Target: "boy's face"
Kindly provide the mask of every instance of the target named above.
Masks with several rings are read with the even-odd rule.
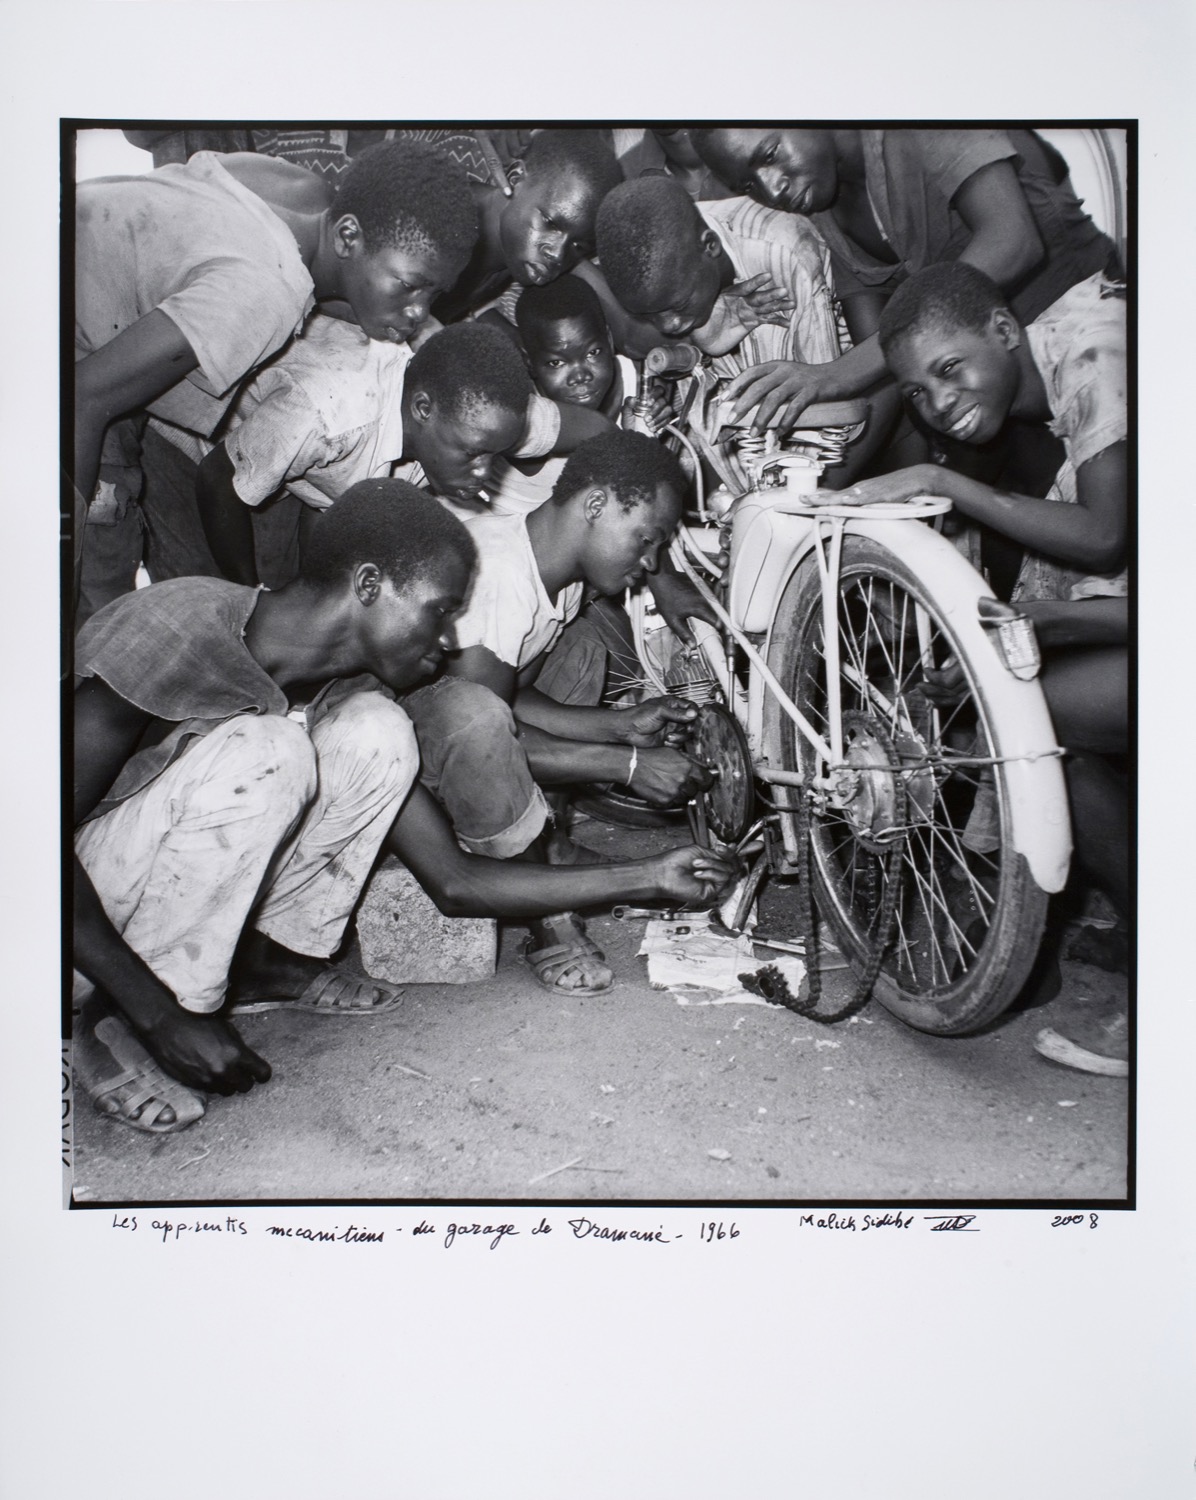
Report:
[[[716,129],[707,136],[704,148],[713,171],[727,186],[775,209],[807,215],[830,208],[838,193],[839,185],[832,133],[824,130]]]
[[[520,169],[514,174],[512,195],[505,203],[499,221],[500,248],[509,273],[520,285],[543,285],[570,269],[580,258],[594,253],[594,229],[598,205],[589,189],[563,172],[542,172],[530,175]]]
[[[663,335],[672,339],[680,339],[709,321],[721,289],[718,261],[719,242],[708,229],[689,247],[680,247],[658,289],[656,300],[658,306],[646,314],[647,320]]]
[[[488,484],[494,457],[515,447],[522,435],[526,415],[489,403],[468,402],[458,411],[439,407],[426,393],[414,392],[410,406],[411,426],[410,439],[404,442],[405,455],[420,462],[433,492],[447,499],[464,500],[474,499]]]
[[[453,621],[461,609],[469,587],[471,573],[456,555],[450,554],[439,560],[426,576],[397,586],[391,579],[380,575],[376,591],[362,620],[366,636],[370,670],[396,692],[403,692],[436,672],[446,651],[454,648]]]
[[[680,496],[668,485],[660,484],[653,504],[639,503],[625,510],[613,491],[599,486],[592,487],[583,506],[588,526],[581,562],[585,580],[601,595],[614,595],[641,582],[645,575],[656,572],[661,550],[675,529],[680,515]]]
[[[1020,341],[1020,329],[1010,314],[998,309],[984,330],[932,326],[915,328],[891,345],[886,359],[904,397],[933,430],[956,441],[972,444],[987,443],[1001,431],[1017,394],[1020,376],[1015,351]]]
[[[346,240],[338,237],[337,244],[341,267],[341,289],[363,331],[373,340],[406,342],[428,318],[432,301],[455,282],[460,270],[431,246],[384,247],[371,253],[366,250],[359,231]],[[350,215],[336,225],[338,236],[342,225],[357,223]]]
[[[555,401],[591,408],[599,407],[612,386],[615,366],[609,334],[604,324],[591,317],[582,316],[556,320],[542,325],[525,337],[525,350],[532,379],[542,394]]]

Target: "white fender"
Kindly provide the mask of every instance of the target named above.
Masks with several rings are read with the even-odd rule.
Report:
[[[997,754],[1006,758],[1013,846],[1026,860],[1036,883],[1048,893],[1058,893],[1066,882],[1072,846],[1066,788],[1054,731],[1040,683],[1016,678],[1004,664],[992,639],[978,622],[977,601],[993,595],[982,577],[940,533],[920,521],[871,519],[863,512],[845,522],[845,534],[869,538],[883,545],[920,580],[955,633],[967,657],[968,666],[990,707]],[[806,534],[787,558],[783,570],[772,570],[770,597],[764,598],[759,574],[752,592],[750,613],[769,622],[769,633],[782,595],[799,564],[815,545],[807,521]],[[792,524],[782,524],[780,542],[797,542]],[[790,523],[797,518],[777,514],[776,521]]]

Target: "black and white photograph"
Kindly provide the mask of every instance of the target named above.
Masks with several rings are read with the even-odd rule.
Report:
[[[857,125],[343,126],[294,121],[263,126],[177,122],[63,130],[74,201],[74,966],[71,1056],[73,1202],[349,1200],[950,1202],[1128,1200],[1134,780],[1129,682],[1135,494],[1129,383],[1133,125]]]
[[[911,1496],[946,1485],[982,1500],[1180,1500],[1196,1473],[1189,904],[1183,652],[1196,515],[1188,501],[1185,407],[1196,296],[1176,258],[1195,236],[1192,14],[1183,1],[958,0],[553,6],[542,0],[10,0],[0,19],[9,216],[0,259],[10,293],[0,387],[9,494],[6,960],[0,1495],[427,1498]]]

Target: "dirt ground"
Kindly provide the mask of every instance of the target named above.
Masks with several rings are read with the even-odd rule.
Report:
[[[364,1020],[275,1012],[240,1019],[242,1034],[274,1067],[271,1083],[231,1100],[213,1098],[203,1119],[177,1135],[147,1137],[103,1119],[83,1097],[74,1109],[74,1198],[79,1204],[344,1200],[482,1202],[614,1201],[859,1203],[1114,1200],[1126,1197],[1129,1082],[1062,1069],[1035,1054],[1031,1041],[1067,996],[1125,993],[1122,978],[1068,960],[1061,995],[1044,1006],[1013,1011],[981,1035],[945,1040],[914,1032],[875,1003],[850,1022],[827,1028],[770,1005],[685,1006],[648,986],[645,960],[636,956],[645,922],[620,923],[606,914],[592,917],[589,929],[616,972],[616,988],[602,998],[564,999],[542,991],[519,956],[520,928],[503,931],[497,974],[486,984],[411,986],[401,1008]],[[641,854],[683,839],[676,831],[632,832],[587,822],[579,837],[607,853]],[[827,1004],[847,997],[844,971],[824,979]]]

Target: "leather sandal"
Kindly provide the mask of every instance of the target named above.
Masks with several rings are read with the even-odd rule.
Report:
[[[145,1133],[156,1134],[175,1133],[188,1127],[205,1114],[205,1097],[168,1075],[152,1057],[125,1023],[115,1015],[107,1015],[95,1024],[93,1036],[121,1069],[119,1073],[95,1083],[85,1080],[76,1064],[76,1075],[91,1097],[98,1112],[115,1122]],[[174,1112],[174,1120],[164,1122],[161,1117],[168,1109]]]
[[[573,912],[564,912],[540,919],[543,925],[551,929],[561,928],[560,935],[568,940],[536,950],[532,949],[533,940],[530,936],[523,942],[522,955],[543,987],[554,994],[581,998],[605,994],[612,989],[614,981],[612,973],[605,963],[605,956],[587,935],[578,915]],[[606,976],[604,982],[593,984],[569,985],[559,982],[571,972],[579,973],[583,978],[588,968],[591,972],[595,966],[586,960],[596,960],[598,968]]]
[[[385,981],[361,977],[343,970],[329,967],[317,974],[298,997],[273,997],[230,1003],[228,1013],[233,1016],[277,1010],[298,1010],[329,1016],[354,1015],[377,1015],[393,1009],[402,1003],[404,996],[403,990]]]

